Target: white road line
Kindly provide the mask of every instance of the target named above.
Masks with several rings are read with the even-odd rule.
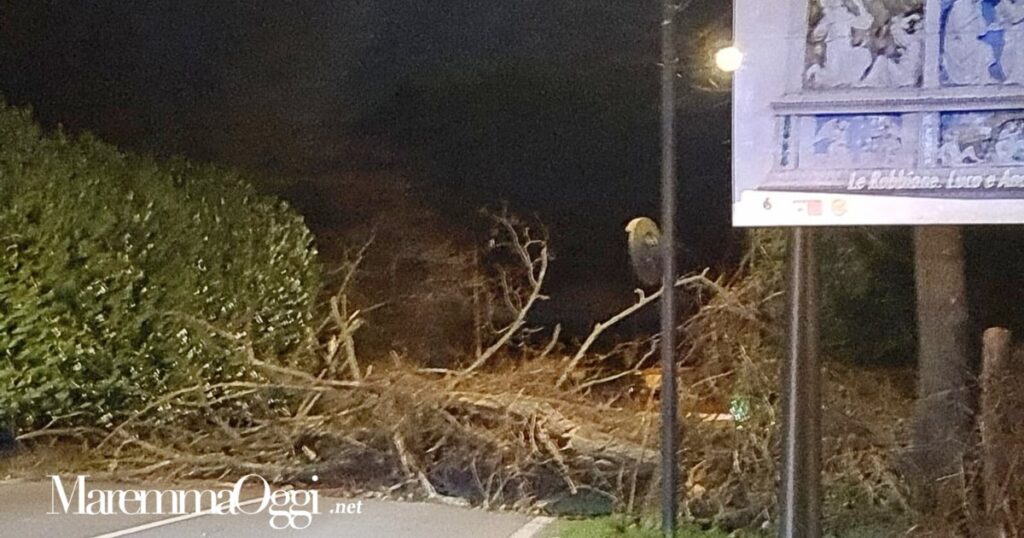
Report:
[[[555,518],[547,517],[536,517],[507,538],[534,538],[551,523],[555,520]]]
[[[193,513],[185,514],[162,520],[152,522],[134,527],[120,530],[95,536],[94,538],[116,538],[129,535],[164,526],[201,517],[213,513],[212,509]],[[263,501],[262,497],[257,499],[253,499],[239,503],[237,506],[245,506]]]

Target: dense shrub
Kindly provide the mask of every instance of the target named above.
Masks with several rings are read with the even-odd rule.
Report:
[[[916,346],[913,241],[911,230],[905,227],[877,227],[873,228],[842,228],[823,230],[820,250],[822,291],[822,344],[830,356],[856,362],[907,363],[914,359]]]
[[[44,135],[27,110],[13,109],[0,102],[0,412],[26,426],[61,415],[74,415],[78,422],[103,424],[131,412],[161,393],[194,384],[243,378],[252,375],[238,350],[240,341],[250,342],[258,353],[273,356],[294,346],[304,337],[318,280],[312,238],[299,216],[277,200],[259,196],[250,185],[231,172],[181,161],[159,162],[126,153],[88,136],[72,139],[62,133]]]
[[[825,228],[816,230],[818,247],[821,344],[827,358],[859,363],[904,364],[914,359],[916,347],[913,242],[911,230],[905,227],[874,227],[870,228]],[[749,268],[751,273],[783,288],[784,263],[787,253],[787,233],[780,229],[761,229],[750,235],[750,249],[762,256],[752,257],[758,264]],[[786,322],[783,299],[779,297],[766,312],[772,319],[772,326],[782,328]]]

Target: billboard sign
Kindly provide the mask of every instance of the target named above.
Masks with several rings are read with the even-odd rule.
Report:
[[[733,156],[733,220],[735,226],[1024,223],[1024,0],[736,0],[735,44],[746,56],[734,79]]]

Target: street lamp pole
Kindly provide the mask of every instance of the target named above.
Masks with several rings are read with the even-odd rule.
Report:
[[[661,192],[662,252],[662,284],[664,292],[661,299],[661,456],[662,478],[662,530],[665,537],[674,537],[676,532],[678,507],[677,490],[679,474],[677,456],[679,433],[677,411],[678,401],[675,357],[676,305],[674,287],[676,276],[675,253],[676,187],[675,122],[675,83],[678,61],[674,33],[674,21],[678,9],[673,0],[662,0],[661,41]]]

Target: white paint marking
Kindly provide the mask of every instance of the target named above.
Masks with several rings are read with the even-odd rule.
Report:
[[[95,536],[94,538],[116,538],[145,531],[204,516],[213,513],[212,509],[193,513],[184,514],[163,520],[156,521],[134,527]],[[240,502],[237,506],[241,507],[263,501],[263,497],[256,499]]]
[[[555,518],[549,517],[535,517],[524,526],[508,537],[509,538],[534,538],[540,535],[538,534],[556,519]]]

